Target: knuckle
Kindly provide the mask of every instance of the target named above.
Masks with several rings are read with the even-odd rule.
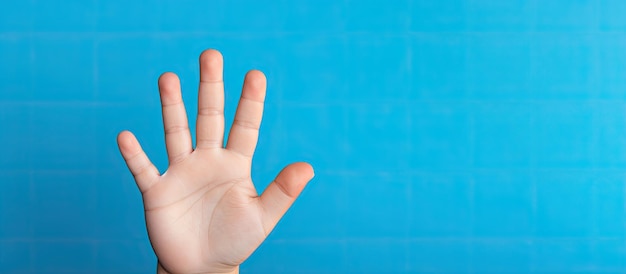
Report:
[[[237,119],[235,119],[233,123],[235,125],[244,128],[248,129],[257,130],[259,129],[259,124],[252,121]]]

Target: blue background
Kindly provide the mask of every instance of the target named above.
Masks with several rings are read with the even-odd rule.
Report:
[[[261,248],[241,267],[247,273],[626,273],[626,188],[626,0],[530,0],[368,1],[348,0],[214,1],[28,0],[2,2],[0,14],[0,273],[152,273],[156,262],[146,235],[140,195],[118,152],[114,136],[123,129],[133,130],[161,171],[167,167],[156,82],[159,73],[172,70],[180,75],[191,120],[195,120],[198,56],[205,48],[218,48],[225,56],[227,117],[232,118],[244,73],[253,68],[264,70],[269,80],[267,106],[252,175],[261,190],[285,164],[299,160],[310,161],[316,168],[316,177]]]

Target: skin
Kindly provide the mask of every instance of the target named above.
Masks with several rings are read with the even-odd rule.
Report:
[[[149,239],[158,258],[158,273],[238,273],[239,267],[265,239],[314,175],[311,165],[301,162],[287,165],[259,196],[251,179],[251,164],[258,137],[266,91],[266,78],[262,72],[253,69],[246,74],[240,100],[226,146],[223,146],[224,130],[224,103],[223,58],[217,50],[207,50],[200,55],[200,77],[196,133],[196,148],[193,147],[181,91],[179,78],[174,73],[164,73],[159,79],[159,86],[169,166],[166,172],[161,175],[145,154],[135,136],[130,131],[123,131],[118,136],[119,149],[142,194]]]

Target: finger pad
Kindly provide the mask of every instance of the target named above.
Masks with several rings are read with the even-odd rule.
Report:
[[[217,72],[221,71],[223,64],[223,58],[222,54],[218,51],[213,49],[208,49],[210,50],[205,50],[200,56],[200,61],[201,69],[208,69],[208,71],[213,72]],[[213,79],[216,80],[220,80],[218,79]]]
[[[119,146],[122,153],[130,152],[137,146],[137,142],[135,137],[131,132],[127,131],[123,131],[118,135],[117,139],[118,145]]]
[[[312,167],[309,163],[299,162],[288,166],[281,172],[277,181],[285,191],[287,191],[290,196],[297,196],[303,189],[306,185],[314,176]]]
[[[251,70],[246,74],[245,81],[244,85],[249,88],[244,88],[244,97],[257,101],[263,101],[265,96],[266,86],[266,78],[264,74],[260,71],[256,70]]]
[[[159,78],[158,83],[159,88],[162,95],[177,97],[177,93],[179,95],[180,85],[179,77],[175,74],[171,72],[167,72],[162,74]]]

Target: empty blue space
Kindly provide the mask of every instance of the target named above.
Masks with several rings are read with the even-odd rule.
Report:
[[[251,69],[263,70],[269,79],[266,109],[251,173],[258,191],[263,190],[283,166],[295,161],[310,161],[317,175],[261,247],[242,266],[242,273],[626,273],[626,57],[626,1],[616,0],[440,0],[358,0],[252,1],[97,0],[46,1],[4,1],[0,13],[0,273],[153,273],[156,263],[145,229],[141,196],[118,151],[115,139],[118,132],[128,129],[134,132],[159,170],[167,169],[157,83],[158,75],[169,70],[180,75],[189,119],[194,126],[197,107],[198,57],[203,49],[216,48],[224,54],[227,130],[235,112],[245,72]]]

